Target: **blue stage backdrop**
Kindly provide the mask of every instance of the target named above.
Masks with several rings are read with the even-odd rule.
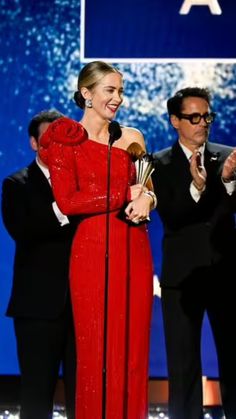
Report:
[[[28,143],[27,126],[31,117],[43,109],[55,108],[78,121],[81,116],[72,99],[78,73],[85,61],[90,61],[94,58],[107,59],[117,65],[124,74],[125,82],[125,102],[117,117],[122,124],[140,128],[145,136],[148,151],[152,152],[171,145],[176,137],[169,125],[166,109],[166,101],[177,89],[191,85],[206,86],[212,90],[214,110],[218,113],[211,135],[212,140],[236,146],[236,103],[235,99],[236,81],[235,47],[232,20],[236,10],[235,1],[209,0],[205,6],[196,6],[194,1],[172,0],[166,5],[163,0],[132,0],[120,1],[118,5],[105,1],[84,0],[80,5],[80,0],[0,0],[0,78],[1,86],[0,119],[1,140],[0,151],[0,179],[27,164],[34,158]],[[0,220],[0,374],[18,374],[15,343],[11,319],[4,317],[11,288],[14,244],[6,232]],[[158,282],[161,260],[161,242],[162,228],[157,214],[153,213],[149,228],[155,267],[155,291],[151,338],[150,377],[166,377],[166,362]],[[208,323],[205,318],[202,347],[204,362],[204,374],[214,378],[218,374],[214,347]],[[195,61],[179,61],[190,57],[207,59]],[[189,8],[188,14],[180,14],[183,5],[183,11]]]
[[[236,59],[236,47],[234,42],[235,28],[236,4],[233,0],[229,1],[207,0],[201,2],[193,0],[168,0],[168,5],[166,0],[119,0],[119,6],[114,10],[109,0],[96,1],[90,0],[81,0],[82,9],[81,24],[84,35],[84,41],[81,46],[85,58],[90,59],[97,57],[108,59],[147,59],[145,60],[198,58],[205,59]]]

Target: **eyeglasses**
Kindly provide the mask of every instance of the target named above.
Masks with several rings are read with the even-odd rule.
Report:
[[[184,119],[189,120],[192,125],[196,125],[200,123],[201,119],[203,118],[203,119],[207,125],[209,125],[214,121],[216,114],[215,112],[210,112],[212,113],[206,113],[202,115],[200,113],[196,113],[188,114],[180,113],[176,116],[180,119]]]

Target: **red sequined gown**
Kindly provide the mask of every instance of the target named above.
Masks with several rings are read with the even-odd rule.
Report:
[[[107,193],[107,164],[108,146],[87,138],[86,132],[80,124],[64,117],[51,124],[47,132],[42,138],[41,158],[49,165],[54,193],[59,206],[66,215],[79,214],[81,218],[74,238],[71,255],[70,282],[76,334],[78,361],[77,376],[76,419],[102,419],[102,407],[104,374],[103,367],[104,335],[105,252]],[[147,388],[148,383],[149,345],[152,298],[152,286],[153,276],[150,246],[145,225],[131,226],[119,215],[127,201],[129,185],[135,182],[135,172],[129,153],[113,146],[111,150],[111,163],[109,260],[107,323],[106,414],[106,419],[146,419],[148,415]]]

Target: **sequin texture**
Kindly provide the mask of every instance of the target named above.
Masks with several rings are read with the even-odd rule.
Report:
[[[147,395],[149,342],[152,300],[152,278],[153,274],[151,254],[146,225],[130,226],[122,215],[129,191],[129,185],[135,182],[135,172],[129,153],[113,146],[111,150],[111,168],[109,225],[110,227],[108,261],[109,270],[106,272],[107,178],[107,168],[108,146],[84,137],[74,145],[54,141],[47,138],[42,141],[50,142],[47,150],[53,188],[56,199],[62,211],[68,215],[79,215],[80,219],[72,247],[70,273],[70,282],[75,324],[78,359],[76,403],[76,419],[102,419],[102,396],[103,392],[104,313],[105,280],[108,279],[106,392],[106,419],[146,419],[148,411]]]

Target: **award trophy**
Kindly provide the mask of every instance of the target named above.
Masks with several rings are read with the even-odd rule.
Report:
[[[154,170],[155,170],[153,166],[152,156],[146,153],[138,143],[134,142],[135,143],[131,143],[127,150],[131,156],[136,168],[136,182],[137,184],[141,184],[142,186],[146,186]],[[139,225],[139,221],[131,221],[134,223]],[[150,220],[149,216],[145,221],[150,221]]]
[[[150,177],[154,170],[153,164],[152,161],[152,156],[146,153],[138,143],[134,142],[135,143],[131,143],[127,150],[132,157],[133,162],[134,161],[136,169],[136,183],[140,184],[145,187]]]

